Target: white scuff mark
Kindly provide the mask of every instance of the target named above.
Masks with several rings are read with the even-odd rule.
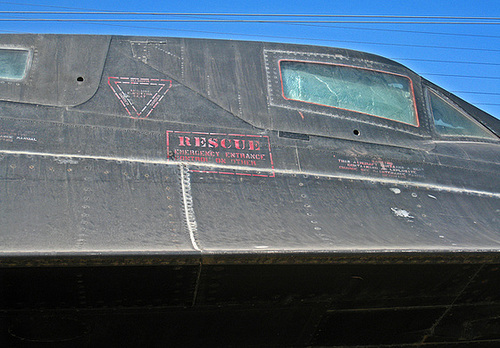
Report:
[[[443,235],[439,235],[439,239],[440,238],[444,239],[445,237]]]
[[[400,194],[401,192],[402,191],[398,188],[389,188],[389,190],[393,192],[395,194]]]
[[[126,163],[155,164],[159,165],[172,166],[182,165],[213,169],[214,168],[222,168],[226,171],[231,170],[245,171],[249,168],[244,166],[221,164],[184,161],[173,161],[167,158],[151,158],[129,157],[119,157],[111,155],[106,156],[65,153],[61,154],[42,152],[8,150],[0,149],[0,155],[16,155],[39,156],[57,158],[77,158],[81,160],[87,159],[98,160],[112,161],[119,164]],[[500,198],[500,192],[476,190],[451,186],[417,182],[413,183],[390,178],[373,177],[369,178],[363,177],[356,175],[341,173],[321,173],[313,171],[302,171],[302,173],[323,178],[329,178],[341,180],[373,181],[380,184],[391,185],[404,185],[424,189],[431,189],[437,191],[445,191],[453,193],[466,194],[471,194],[493,198]],[[283,175],[297,175],[297,171],[292,169],[266,168],[259,168],[260,173],[265,173]],[[500,212],[499,208],[496,212]]]
[[[59,159],[55,159],[56,162],[60,164],[78,164],[79,162],[78,160],[72,159],[71,158],[65,159],[57,158]]]
[[[395,216],[405,218],[412,219],[415,217],[413,216],[409,214],[411,213],[406,210],[398,208],[391,208],[391,210],[394,214]]]
[[[254,246],[254,248],[259,249],[265,249],[270,247],[265,245],[264,245],[260,245],[258,246]]]
[[[184,212],[188,230],[190,238],[193,248],[198,251],[202,251],[198,245],[196,240],[195,235],[197,231],[197,224],[194,213],[192,196],[191,193],[191,189],[190,176],[189,171],[186,166],[180,165],[181,188],[183,199]]]
[[[427,196],[433,199],[437,200],[438,199],[434,196],[429,194]]]

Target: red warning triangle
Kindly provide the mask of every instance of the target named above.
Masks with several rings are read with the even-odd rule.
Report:
[[[129,115],[133,118],[147,118],[163,98],[172,85],[172,81],[170,80],[147,78],[125,77],[108,77],[108,83],[114,93],[126,110]]]

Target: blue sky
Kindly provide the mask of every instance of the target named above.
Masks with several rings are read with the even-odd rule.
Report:
[[[225,23],[92,22],[38,22],[0,21],[0,33],[65,33],[164,36],[214,38],[261,41],[275,41],[349,48],[377,54],[397,60],[433,82],[456,94],[500,119],[500,21],[496,19],[496,24],[403,24],[317,23],[311,24]],[[22,1],[0,1],[0,11],[71,11],[78,10],[111,11],[205,13],[305,14],[362,15],[454,16],[463,17],[500,17],[500,1],[471,0],[397,1],[334,0],[328,1],[240,1],[236,0],[202,1],[129,1],[89,0],[84,2],[36,0]],[[35,15],[2,13],[0,18],[109,18],[146,19],[159,17],[104,15],[100,16],[78,15]],[[200,15],[197,19],[214,18]]]

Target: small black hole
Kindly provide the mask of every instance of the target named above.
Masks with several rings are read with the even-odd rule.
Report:
[[[84,78],[80,76],[81,77],[77,77],[77,81],[79,82],[83,82],[84,80]]]
[[[355,129],[354,131],[353,129],[353,134],[357,136],[359,136],[360,133],[359,130]]]

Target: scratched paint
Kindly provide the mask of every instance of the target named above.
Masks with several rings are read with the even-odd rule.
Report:
[[[384,184],[405,185],[409,187],[422,188],[433,190],[437,192],[443,191],[461,194],[469,194],[498,199],[500,198],[500,192],[494,191],[488,191],[463,188],[447,185],[427,183],[403,182],[399,180],[390,178],[376,178],[372,177],[368,178],[360,177],[352,175],[336,173],[330,173],[326,174],[322,173],[307,171],[302,171],[302,175],[309,175],[321,178],[326,178],[342,180],[365,181],[374,182]],[[57,153],[0,149],[0,156],[5,155],[21,155],[57,158],[91,159],[96,160],[103,160],[121,163],[123,162],[164,165],[176,165],[178,162],[171,158],[158,158],[154,159],[142,158],[135,158],[115,156],[89,155],[70,153]],[[226,169],[233,169],[238,171],[247,170],[247,168],[236,166],[230,166],[199,162],[195,164],[199,167],[208,168],[202,172],[217,173]],[[286,175],[296,175],[295,171],[277,168],[273,166],[269,169],[259,169],[263,176],[268,177],[273,177],[277,174]],[[231,175],[236,173],[227,173]]]
[[[391,210],[395,216],[403,218],[412,219],[414,219],[414,215],[413,217],[410,212],[406,210],[398,208],[391,208]]]

